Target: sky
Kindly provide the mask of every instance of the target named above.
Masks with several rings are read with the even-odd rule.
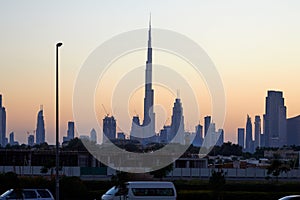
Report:
[[[152,16],[152,27],[174,31],[186,36],[202,47],[214,63],[222,79],[226,97],[226,114],[224,126],[217,124],[217,128],[225,128],[225,141],[236,142],[237,127],[245,127],[247,114],[254,119],[255,115],[263,116],[265,107],[265,99],[268,90],[280,90],[284,92],[285,104],[287,108],[287,117],[292,117],[300,114],[300,91],[299,87],[300,81],[298,77],[300,72],[300,11],[300,2],[296,0],[206,0],[189,0],[185,1],[175,0],[132,0],[122,1],[113,0],[109,1],[95,0],[82,1],[68,0],[64,1],[52,0],[41,1],[37,0],[0,0],[0,23],[1,27],[0,42],[0,91],[7,114],[7,134],[15,131],[15,139],[23,143],[27,143],[27,132],[32,133],[36,128],[36,120],[40,105],[43,105],[45,120],[47,142],[53,145],[55,138],[55,44],[61,41],[65,44],[60,48],[60,128],[61,138],[66,135],[67,121],[74,120],[72,104],[74,85],[81,68],[91,53],[100,45],[114,36],[129,31],[143,28],[147,28],[150,11]],[[198,94],[197,98],[203,100],[198,118],[193,120],[203,123],[203,117],[211,114],[211,105],[209,105],[209,92],[202,82],[199,87],[203,89],[203,96]],[[129,112],[132,116],[136,113],[142,116],[143,90],[141,89],[133,93],[131,100]],[[170,106],[165,109],[165,121],[170,117],[174,94],[164,94],[163,90],[156,89],[159,96],[155,97],[157,102],[161,101]],[[146,52],[140,52],[131,57],[120,58],[121,65],[137,65],[144,64],[146,57]],[[181,66],[180,61],[173,61],[177,59],[165,53],[154,52],[153,63],[157,64],[166,63]],[[106,114],[102,106],[101,97],[96,95],[96,111],[100,122]],[[193,131],[196,122],[186,122],[186,130]],[[112,113],[114,109],[104,102],[107,111]],[[186,119],[190,116],[187,110],[184,114]],[[183,109],[188,106],[183,104]]]

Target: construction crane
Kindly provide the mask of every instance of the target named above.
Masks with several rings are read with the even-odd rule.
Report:
[[[105,108],[105,107],[102,103],[102,106],[105,112],[107,117],[109,116],[109,114]]]

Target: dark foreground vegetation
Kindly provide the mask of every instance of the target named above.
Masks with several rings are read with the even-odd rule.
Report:
[[[266,181],[247,181],[249,182],[226,181],[222,179],[222,174],[215,174],[216,178],[209,180],[179,180],[173,181],[177,190],[179,200],[192,199],[205,199],[209,200],[220,199],[226,200],[233,199],[253,200],[254,199],[275,200],[280,198],[280,197],[292,194],[300,194],[300,182],[280,182],[264,180]],[[76,177],[62,177],[60,184],[60,191],[61,199],[67,200],[70,199],[83,199],[87,200],[100,199],[101,195],[116,183],[115,181],[83,181]],[[0,174],[0,193],[2,193],[8,189],[13,188],[48,188],[55,196],[55,180],[49,180],[43,177],[19,177],[13,173],[7,173],[5,174]]]

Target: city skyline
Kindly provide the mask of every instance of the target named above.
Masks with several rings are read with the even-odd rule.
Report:
[[[170,29],[186,35],[202,46],[215,63],[223,80],[226,94],[227,108],[227,114],[224,125],[225,135],[225,141],[236,142],[236,129],[244,126],[246,113],[253,117],[257,115],[264,116],[264,99],[268,90],[279,90],[284,92],[285,104],[287,108],[287,118],[296,117],[300,112],[300,108],[297,101],[300,97],[298,76],[297,77],[300,60],[297,55],[299,51],[300,15],[297,11],[300,7],[299,3],[294,1],[278,2],[269,1],[261,2],[256,1],[242,5],[237,0],[230,3],[214,2],[199,3],[192,0],[190,7],[175,0],[172,4],[155,2],[142,5],[136,1],[132,1],[127,5],[120,3],[120,8],[114,8],[112,3],[92,4],[86,4],[74,3],[72,9],[66,9],[69,3],[61,3],[56,17],[52,13],[58,4],[48,2],[44,5],[36,2],[24,2],[4,1],[1,7],[1,23],[3,29],[0,65],[2,71],[0,77],[0,92],[3,96],[3,104],[6,109],[7,120],[6,133],[14,132],[15,140],[26,143],[27,138],[26,131],[36,128],[36,111],[39,104],[44,104],[46,139],[50,144],[54,144],[54,45],[57,40],[62,40],[65,44],[61,51],[61,132],[60,142],[67,132],[67,121],[73,120],[72,111],[72,98],[73,84],[80,66],[91,51],[104,41],[117,34],[126,31],[139,28],[145,28],[150,9],[152,14],[153,27]],[[209,108],[203,107],[197,120],[203,125],[203,117],[211,114]],[[129,14],[124,7],[137,3],[138,11]],[[81,14],[81,5],[92,14],[85,17]],[[106,115],[99,104],[97,108],[97,113],[101,118]],[[187,130],[193,131],[196,124],[186,124]],[[109,10],[120,14],[110,17],[111,13],[103,12],[105,8]],[[136,111],[141,117],[143,112],[137,106]],[[170,7],[170,12],[167,17],[164,10]],[[159,63],[159,56],[155,56],[154,63]],[[139,58],[144,64],[145,53]],[[67,23],[72,21],[73,16],[78,23]],[[183,101],[183,110],[187,111]],[[167,114],[171,117],[171,108]],[[182,14],[179,19],[177,12]],[[191,13],[185,17],[184,13]]]

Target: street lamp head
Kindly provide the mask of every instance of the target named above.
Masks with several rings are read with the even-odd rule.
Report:
[[[60,42],[56,44],[56,47],[59,47],[63,45],[64,44]]]

